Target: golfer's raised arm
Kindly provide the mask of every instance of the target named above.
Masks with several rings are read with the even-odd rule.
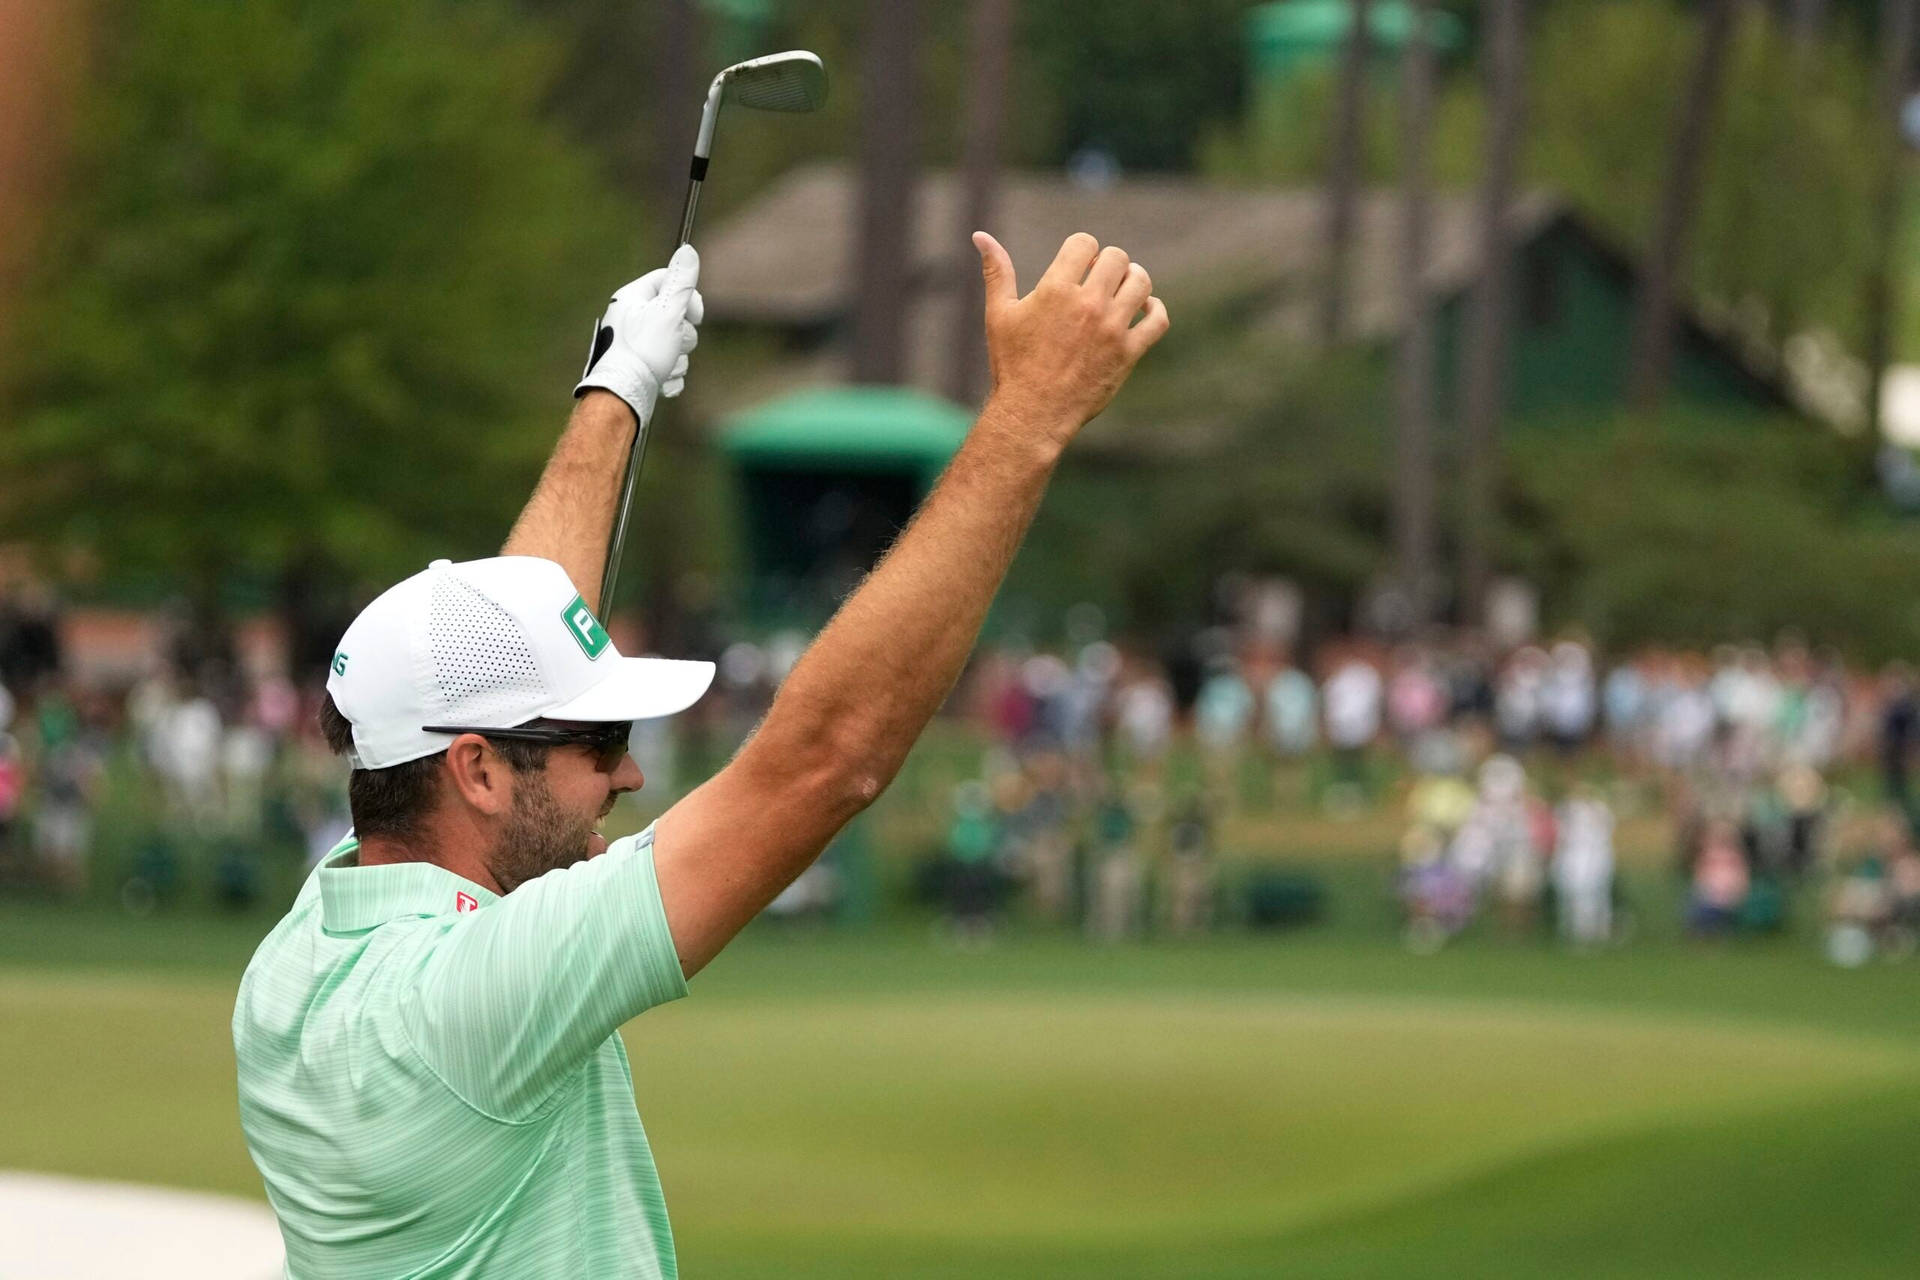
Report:
[[[699,258],[692,246],[683,244],[666,267],[648,273],[617,291],[594,329],[583,376],[574,393],[579,403],[501,553],[537,556],[560,563],[585,601],[601,601],[601,580],[621,479],[636,429],[645,429],[660,396],[673,397],[681,393],[704,308],[698,289]]]
[[[996,240],[976,233],[986,279],[986,324],[994,390],[961,448],[911,524],[862,586],[848,599],[785,681],[764,722],[728,767],[668,811],[656,827],[655,862],[665,911],[685,973],[694,974],[817,855],[832,836],[891,782],[911,746],[951,689],[1063,451],[1081,428],[1110,402],[1140,357],[1166,332],[1169,320],[1146,272],[1115,246],[1102,250],[1088,234],[1071,236],[1031,294],[1018,296],[1012,262]]]

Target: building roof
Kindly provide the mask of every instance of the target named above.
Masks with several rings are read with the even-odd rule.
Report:
[[[1008,171],[1001,180],[989,229],[1009,249],[1023,289],[1037,279],[1067,235],[1082,230],[1123,247],[1152,273],[1156,290],[1176,317],[1227,307],[1246,332],[1297,350],[1318,345],[1325,234],[1325,191],[1318,187],[1234,187],[1186,177],[1151,175],[1092,185],[1057,172]],[[857,174],[843,162],[798,165],[703,239],[703,281],[709,318],[724,324],[844,337],[858,276],[852,256],[859,220]],[[958,326],[980,324],[970,287],[979,267],[963,219],[963,192],[957,174],[929,170],[917,186],[907,316],[907,384],[930,391],[945,389]],[[1371,344],[1393,337],[1403,320],[1398,274],[1403,196],[1394,188],[1364,191],[1358,201],[1344,337]],[[1470,192],[1434,193],[1427,285],[1440,303],[1457,295],[1479,275],[1476,195]],[[846,374],[845,344],[819,344],[794,360],[756,368],[704,403],[725,414],[799,385],[838,383]],[[1722,318],[1684,298],[1677,322],[1744,370],[1756,389],[1780,404],[1804,403],[1784,369]],[[1618,273],[1633,274],[1632,258],[1546,192],[1523,192],[1511,209],[1516,242],[1526,243],[1554,226],[1565,226]]]
[[[1003,177],[990,230],[1007,246],[1024,287],[1039,277],[1065,237],[1080,229],[1125,248],[1154,275],[1155,289],[1176,315],[1196,307],[1233,302],[1252,323],[1304,341],[1313,337],[1318,303],[1314,282],[1323,261],[1324,199],[1318,188],[1236,188],[1176,177],[1146,176],[1094,187],[1054,173],[1010,172]],[[853,260],[859,192],[850,166],[831,161],[797,167],[703,239],[703,291],[711,319],[724,323],[802,330],[830,329],[848,320],[857,274]],[[962,184],[949,172],[925,173],[918,189],[909,317],[909,383],[930,389],[941,386],[963,282],[979,271],[962,218]],[[1384,189],[1362,194],[1357,217],[1349,323],[1352,338],[1381,338],[1398,329],[1400,309],[1396,273],[1400,218],[1399,193]],[[1472,278],[1477,258],[1472,202],[1467,196],[1442,194],[1434,199],[1430,285],[1445,294]],[[1552,218],[1556,206],[1546,195],[1529,194],[1516,203],[1514,217],[1523,236]],[[978,324],[969,302],[963,323]]]

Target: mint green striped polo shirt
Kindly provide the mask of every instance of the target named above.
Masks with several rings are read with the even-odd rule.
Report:
[[[650,828],[588,861],[541,876],[503,898],[435,864],[356,866],[357,842],[351,836],[322,861],[285,917],[260,945],[242,980],[233,1021],[242,1129],[280,1223],[292,1280],[428,1277],[675,1277],[677,1268],[662,1191],[634,1100],[630,1067],[616,1029],[642,1011],[687,993],[656,883]]]

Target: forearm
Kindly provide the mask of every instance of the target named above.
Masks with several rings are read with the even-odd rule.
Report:
[[[1017,405],[991,401],[942,478],[891,551],[841,609],[786,680],[754,744],[779,758],[804,759],[828,749],[851,784],[855,801],[871,799],[891,781],[918,735],[945,699],[974,645],[981,624],[1035,513],[1059,456],[1061,432],[1039,429]]]
[[[943,701],[968,656],[985,615],[1039,504],[1060,448],[1021,432],[1018,416],[1003,404],[990,404],[918,514],[879,566],[842,607],[786,679],[765,720],[732,764],[661,817],[654,855],[662,893],[685,974],[692,976],[819,853],[837,831],[892,780],[916,737]]]
[[[603,391],[589,391],[578,403],[535,488],[502,549],[502,554],[538,556],[560,563],[583,598],[605,613],[598,598],[616,503],[634,433],[634,412],[616,396]]]
[[[843,824],[884,789],[956,680],[1062,453],[1079,429],[1105,408],[1138,359],[1167,329],[1166,308],[1150,295],[1149,277],[1116,248],[1103,252],[1089,235],[1070,236],[1039,286],[1022,299],[1010,260],[996,240],[976,234],[986,284],[988,344],[996,391],[958,453],[908,529],[787,677],[763,724],[731,764],[660,817],[654,848],[658,883],[685,974],[694,974],[813,859]]]

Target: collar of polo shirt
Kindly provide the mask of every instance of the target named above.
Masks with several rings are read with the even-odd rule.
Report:
[[[358,839],[350,836],[324,858],[318,873],[323,928],[330,933],[351,933],[371,929],[394,919],[466,913],[499,900],[499,895],[435,863],[415,861],[358,867]]]

